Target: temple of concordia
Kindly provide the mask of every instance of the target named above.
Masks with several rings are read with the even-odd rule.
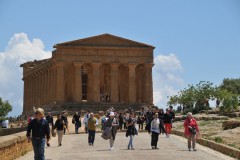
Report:
[[[153,105],[152,66],[153,68],[153,53],[154,47],[149,45],[137,42],[108,34],[104,34],[96,36],[67,42],[54,45],[54,50],[51,58],[37,61],[27,62],[21,65],[23,68],[24,94],[23,114],[31,113],[34,107],[42,107],[48,111],[56,111],[65,109],[70,110],[88,110],[92,111],[103,110],[113,107],[117,110],[122,110],[130,106],[136,109],[136,110],[143,106],[149,105]]]

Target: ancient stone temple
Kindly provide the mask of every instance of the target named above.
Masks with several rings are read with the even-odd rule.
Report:
[[[153,53],[154,47],[149,45],[137,42],[108,34],[104,34],[92,37],[56,44],[51,58],[38,61],[28,62],[21,65],[23,68],[24,96],[23,113],[27,113],[31,112],[33,107],[41,107],[53,111],[61,109],[86,110],[104,110],[110,107],[121,109],[131,106],[135,108],[140,108],[141,106],[153,104],[152,69],[153,65]]]

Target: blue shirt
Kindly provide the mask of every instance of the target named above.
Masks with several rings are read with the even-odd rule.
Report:
[[[50,137],[50,130],[49,125],[46,119],[41,119],[39,122],[37,119],[33,119],[29,124],[27,128],[27,136],[29,137],[31,134],[32,131],[32,137],[35,138],[45,138],[46,135],[47,139],[51,138]]]

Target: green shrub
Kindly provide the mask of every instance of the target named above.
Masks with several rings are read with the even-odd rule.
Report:
[[[224,140],[220,137],[216,137],[215,136],[214,141],[218,143],[222,143],[223,141]]]

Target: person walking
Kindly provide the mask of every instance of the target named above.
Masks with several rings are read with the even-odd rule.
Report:
[[[88,133],[88,123],[87,125],[88,121],[89,116],[90,118],[89,111],[87,111],[84,116],[83,122],[85,126],[85,132]]]
[[[133,143],[133,139],[134,135],[138,134],[136,132],[135,124],[136,122],[134,113],[131,113],[131,115],[129,119],[128,120],[127,124],[126,124],[127,126],[126,137],[130,136],[128,137],[130,137],[128,147],[128,149],[129,151],[131,146],[131,150],[134,150]]]
[[[119,120],[119,130],[121,131],[123,129],[123,125],[124,121],[123,118],[124,120],[123,113],[121,111],[118,118]]]
[[[64,128],[63,132],[64,130],[64,136],[66,132],[67,129],[68,131],[68,121],[67,114],[64,110],[63,113],[61,117],[64,123]]]
[[[154,118],[151,123],[151,143],[152,149],[159,149],[157,146],[159,136],[160,130],[159,125],[160,127],[160,121],[158,117],[158,113],[155,113]]]
[[[115,118],[114,112],[110,112],[109,117],[109,118],[106,123],[106,127],[111,127],[111,131],[110,144],[110,150],[114,150],[114,147],[113,147],[117,132],[117,129],[119,125],[119,123],[117,119],[118,118]]]
[[[81,115],[77,112],[76,112],[73,117],[72,121],[75,125],[75,134],[79,134],[78,131],[81,126]]]
[[[55,126],[54,125],[54,123],[53,116],[51,114],[51,112],[48,112],[48,116],[47,114],[46,119],[51,127]]]
[[[44,119],[44,110],[41,108],[39,108],[35,110],[35,119],[32,120],[29,124],[27,128],[27,134],[26,134],[28,141],[29,144],[32,139],[32,143],[34,154],[34,160],[45,160],[44,150],[46,141],[47,139],[47,144],[49,147],[50,131],[49,125],[46,119]],[[32,137],[31,139],[31,135],[32,133]]]
[[[63,134],[64,130],[63,132],[64,128],[64,122],[62,118],[62,115],[60,114],[58,114],[56,122],[55,121],[54,129],[57,129],[58,141],[58,146],[62,146],[62,140]]]
[[[127,128],[126,124],[129,118],[128,115],[128,113],[125,113],[123,117],[123,125],[124,127],[122,128],[126,129],[127,129]]]
[[[163,118],[166,132],[166,138],[170,138],[170,135],[172,127],[172,115],[170,114],[170,110],[168,109],[166,109],[166,113],[165,113]]]
[[[199,129],[198,125],[196,121],[192,116],[192,114],[190,111],[187,115],[187,117],[185,121],[184,122],[184,127],[185,131],[184,131],[186,138],[187,136],[188,144],[188,148],[190,152],[192,147],[193,151],[196,151],[196,135],[199,135]]]
[[[93,146],[94,144],[96,129],[97,124],[98,126],[98,122],[96,118],[95,118],[93,113],[90,113],[90,118],[88,120],[88,140],[89,146]]]
[[[162,109],[160,109],[158,113],[158,115],[160,122],[160,134],[164,134],[165,133],[167,135],[166,131],[164,127],[164,110]]]
[[[173,109],[173,106],[171,106],[169,107],[170,113],[172,116],[171,125],[171,129],[172,127],[172,125],[175,118],[175,113]]]

